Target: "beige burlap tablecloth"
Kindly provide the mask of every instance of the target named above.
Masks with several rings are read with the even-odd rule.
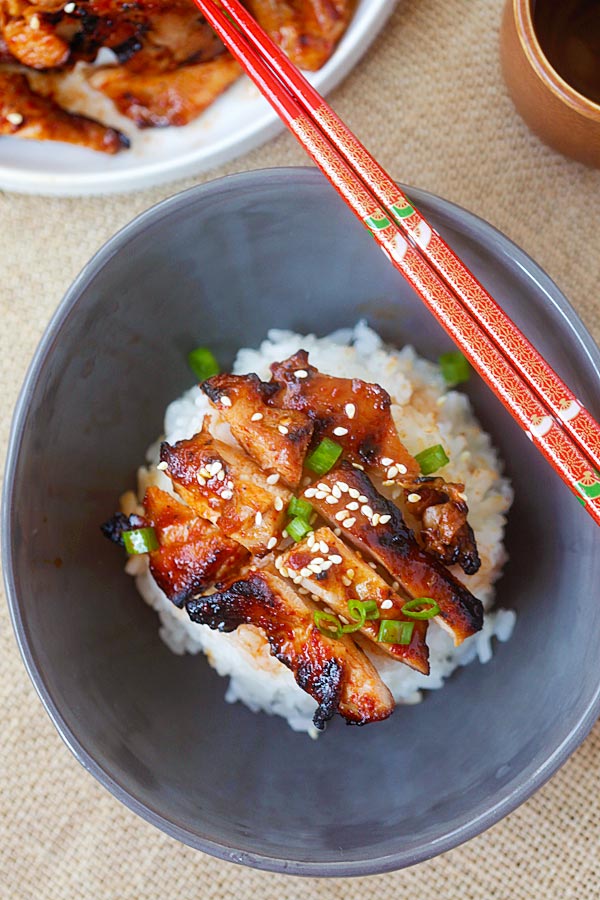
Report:
[[[223,863],[176,843],[128,811],[83,770],[63,744],[39,702],[18,654],[4,603],[0,607],[0,897],[33,900],[120,900],[126,898],[261,900],[326,898],[396,900],[537,900],[541,898],[600,898],[600,725],[550,783],[504,821],[466,845],[411,870],[365,879],[324,881],[287,878]],[[564,159],[538,143],[517,116],[502,84],[497,51],[502,0],[400,0],[396,13],[369,54],[333,97],[333,104],[395,177],[445,196],[485,217],[528,251],[558,282],[595,336],[600,337],[598,283],[600,272],[600,174]],[[89,199],[49,199],[0,194],[0,338],[1,442],[4,449],[14,402],[28,363],[48,319],[76,272],[108,237],[140,211],[197,179],[135,194]],[[265,147],[204,178],[248,168],[306,163],[303,153],[286,134]]]

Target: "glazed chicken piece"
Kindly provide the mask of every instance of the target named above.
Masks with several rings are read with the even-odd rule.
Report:
[[[316,607],[299,596],[293,588],[274,573],[262,570],[250,574],[246,579],[234,583],[225,591],[188,601],[185,606],[192,621],[207,625],[216,631],[231,632],[245,623],[258,627],[268,639],[272,654],[291,670],[299,686],[316,700],[319,706],[313,720],[319,730],[337,711],[349,722],[360,725],[385,719],[393,712],[394,704],[391,694],[364,653],[346,636],[337,640],[322,634],[315,625],[313,616]]]
[[[379,620],[366,621],[360,631],[380,650],[424,674],[429,674],[429,651],[426,643],[427,621],[413,621],[402,614],[401,609],[405,602],[364,560],[351,550],[326,526],[277,557],[275,564],[283,577],[304,576],[301,585],[321,600],[336,614],[349,620],[348,601],[355,598],[363,601],[374,600],[380,611],[380,618],[413,622],[414,628],[409,645],[378,643]]]
[[[221,586],[224,581],[232,579],[249,560],[249,554],[243,547],[221,533],[219,529],[206,520],[199,517],[190,509],[159,488],[149,487],[144,498],[145,516],[118,513],[102,527],[103,533],[114,542],[124,546],[123,532],[150,526],[154,528],[160,545],[158,549],[148,553],[150,570],[157,584],[170,601],[181,608],[188,599],[207,590]]]
[[[423,478],[404,489],[402,505],[407,522],[416,532],[417,538],[424,548],[446,566],[459,564],[466,574],[474,574],[480,569],[481,564],[473,531],[467,520],[468,507],[463,494],[465,485],[446,482],[439,478]]]
[[[132,71],[131,67],[115,66],[100,67],[88,75],[89,83],[112,100],[120,113],[133,120],[139,128],[149,127],[182,126],[193,120],[225,90],[238,79],[241,71],[236,61],[228,55],[222,55],[210,61],[184,66],[168,71]]]
[[[24,139],[62,141],[113,155],[129,146],[129,140],[119,132],[83,116],[69,113],[60,107],[50,98],[44,97],[32,91],[25,76],[17,72],[0,70],[0,135],[13,135]]]
[[[356,5],[356,0],[275,0],[244,0],[244,4],[257,20],[296,65],[306,70],[317,70],[329,59],[336,45],[348,26]]]
[[[333,527],[340,527],[345,537],[360,550],[368,554],[389,572],[412,598],[431,598],[437,602],[441,612],[436,620],[452,634],[457,645],[483,627],[483,608],[481,603],[431,554],[419,546],[411,529],[407,526],[399,509],[377,491],[366,474],[344,460],[338,467],[322,477],[318,485],[313,485],[304,491],[304,495]],[[336,502],[327,502],[331,497]],[[322,484],[327,490],[319,489]]]
[[[394,480],[398,477],[412,481],[420,475],[419,465],[402,444],[398,436],[390,411],[391,401],[389,394],[379,385],[366,383],[358,379],[347,379],[325,375],[309,364],[307,351],[301,350],[285,361],[271,365],[273,380],[280,388],[271,401],[274,406],[304,412],[314,421],[314,444],[326,436],[343,446],[344,454],[377,473],[384,479]]]
[[[285,511],[292,494],[279,484],[269,483],[268,478],[242,450],[213,438],[206,428],[190,440],[183,440],[172,446],[164,442],[161,447],[161,463],[172,480],[175,490],[198,515],[218,525],[221,531],[241,544],[254,554],[264,555],[273,547],[284,526]]]
[[[272,408],[267,403],[274,386],[260,381],[257,375],[238,376],[222,374],[213,377],[202,383],[200,387],[230,426],[233,436],[264,471],[278,473],[290,487],[296,488],[301,480],[304,459],[312,437],[313,425],[309,417],[302,412]]]
[[[225,536],[216,526],[198,516],[189,508],[180,503],[167,493],[155,487],[149,487],[144,498],[145,519],[155,530],[161,547],[149,554],[151,572],[159,587],[176,606],[180,607],[194,595],[216,587],[240,574],[240,568],[249,561],[249,552],[238,543]]]
[[[139,69],[151,65],[153,70],[172,68],[181,65],[209,60],[224,52],[224,47],[191,0],[82,0],[67,4],[60,0],[41,0],[31,3],[26,0],[0,0],[0,28],[9,51],[21,64],[38,69],[54,68],[78,61],[94,61],[101,47],[112,49],[121,64],[135,58]]]

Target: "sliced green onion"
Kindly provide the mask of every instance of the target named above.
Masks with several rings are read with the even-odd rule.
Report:
[[[124,531],[122,535],[126,551],[130,555],[147,553],[158,549],[159,543],[154,527],[145,527],[139,529]]]
[[[348,601],[348,615],[353,620],[351,624],[343,625],[342,630],[343,633],[353,633],[359,630],[364,626],[366,619],[366,612],[364,603],[357,599],[352,599]]]
[[[449,463],[450,460],[441,444],[437,444],[424,450],[414,457],[420,466],[421,472],[424,476],[430,475]]]
[[[318,630],[325,636],[337,639],[342,636],[342,626],[338,618],[333,614],[320,610],[314,611],[314,623]]]
[[[313,530],[310,524],[305,519],[298,517],[296,517],[289,522],[286,526],[286,530],[288,534],[295,542],[299,542],[309,533]]]
[[[417,620],[429,620],[440,614],[439,605],[431,598],[424,597],[422,598],[416,598],[409,601],[402,606],[402,613],[409,618]]]
[[[205,347],[200,347],[195,349],[188,354],[188,363],[199,382],[200,382],[220,373],[220,367],[212,351]]]
[[[442,354],[439,358],[439,363],[443,378],[450,387],[468,381],[470,377],[471,369],[467,359],[458,351]]]
[[[313,510],[312,505],[307,501],[301,498],[293,497],[292,498],[288,506],[287,513],[289,517],[298,517],[307,521],[309,520]]]
[[[389,620],[385,619],[381,621],[377,640],[378,642],[401,645],[409,645],[411,641],[414,628],[414,622],[408,622],[397,620]]]
[[[362,602],[365,610],[365,614],[366,620],[372,621],[379,619],[380,615],[379,608],[376,601],[372,600],[367,600]]]
[[[307,468],[319,475],[324,475],[333,467],[339,458],[342,452],[342,447],[337,443],[326,437],[320,443],[317,447],[306,459],[305,464]]]

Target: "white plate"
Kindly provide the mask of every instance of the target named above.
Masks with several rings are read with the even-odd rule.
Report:
[[[248,78],[242,78],[209,108],[198,120],[182,128],[137,130],[130,121],[117,115],[111,105],[101,99],[92,110],[89,101],[85,101],[87,110],[110,124],[120,127],[132,140],[132,148],[113,157],[65,144],[29,141],[6,137],[0,139],[0,188],[24,193],[54,195],[85,195],[139,189],[203,171],[223,163],[265,142],[283,128],[277,116]],[[342,80],[365,52],[384,25],[398,0],[360,0],[352,23],[331,59],[320,71],[311,76],[312,83],[324,94]]]

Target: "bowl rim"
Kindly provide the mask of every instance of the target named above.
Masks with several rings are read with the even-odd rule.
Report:
[[[230,188],[256,188],[268,182],[299,183],[307,186],[326,185],[318,171],[310,167],[281,167],[254,170],[222,177],[177,193],[144,211],[113,235],[92,257],[69,287],[46,328],[27,371],[16,405],[11,425],[4,481],[1,516],[4,580],[11,619],[21,657],[41,701],[63,741],[83,767],[128,808],[171,837],[220,859],[274,872],[315,877],[341,877],[374,875],[410,866],[451,850],[489,828],[524,802],[550,778],[587,736],[600,713],[600,682],[575,727],[520,784],[508,789],[499,789],[496,802],[474,817],[464,816],[450,832],[440,827],[435,837],[416,850],[400,849],[385,855],[364,860],[316,862],[286,859],[238,849],[198,835],[167,818],[157,809],[139,801],[111,774],[98,763],[67,724],[53,698],[28,642],[27,629],[19,602],[11,539],[11,522],[15,501],[15,476],[19,450],[28,415],[29,402],[36,388],[41,371],[67,318],[76,308],[83,291],[104,266],[149,224],[167,218],[172,212],[203,201],[206,197]],[[439,215],[451,218],[467,236],[476,237],[482,228],[493,238],[495,249],[513,261],[541,290],[585,353],[596,378],[600,384],[600,351],[578,315],[557,286],[537,263],[500,231],[468,210],[427,191],[402,185],[402,189],[420,205],[422,200]]]

